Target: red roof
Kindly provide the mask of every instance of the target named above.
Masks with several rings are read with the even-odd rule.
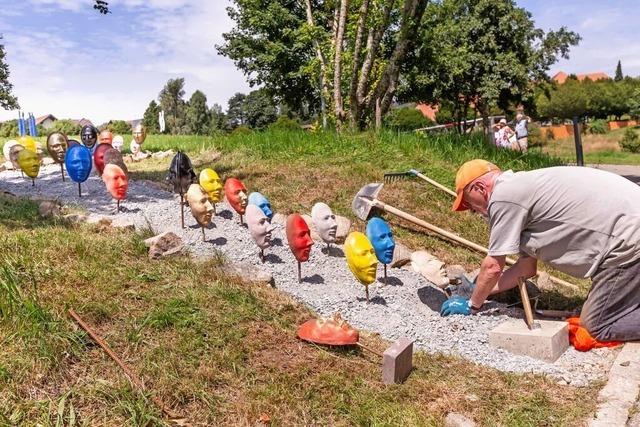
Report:
[[[592,73],[582,74],[577,74],[578,81],[582,81],[587,78],[593,81],[609,79],[611,78],[605,73],[603,72],[596,72]],[[552,80],[559,84],[563,84],[569,76],[566,72],[561,71],[553,75]]]
[[[46,114],[48,115],[38,117],[35,121],[37,126],[38,125],[39,125],[45,121],[45,120],[50,119],[53,121],[56,121],[57,119],[56,117],[51,114]]]

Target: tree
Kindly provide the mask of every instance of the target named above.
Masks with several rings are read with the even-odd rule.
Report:
[[[258,129],[262,129],[277,120],[277,110],[273,100],[264,89],[259,89],[249,93],[244,100],[243,104],[243,108],[246,124],[251,128]]]
[[[188,103],[186,114],[186,122],[190,133],[192,134],[203,135],[209,133],[210,117],[207,105],[207,99],[203,92],[196,90],[192,95]]]
[[[57,132],[61,132],[70,137],[70,136],[75,135],[79,135],[81,131],[81,126],[74,121],[68,120],[56,120],[48,130],[47,129],[48,133]]]
[[[574,117],[580,117],[584,116],[587,110],[588,98],[587,94],[582,84],[576,80],[568,80],[548,95],[541,94],[537,101],[537,110],[540,116],[548,118],[571,119]]]
[[[159,94],[160,107],[161,106],[165,113],[165,117],[166,127],[169,133],[174,134],[180,134],[184,132],[185,120],[185,104],[183,97],[185,93],[184,88],[184,78],[178,78],[169,80]]]
[[[9,70],[8,65],[5,61],[5,55],[4,46],[1,42],[3,37],[0,33],[0,107],[6,110],[19,109],[18,99],[11,93],[13,87],[9,80]]]
[[[222,108],[218,103],[214,103],[209,112],[210,116],[210,133],[218,132],[221,131],[226,130],[226,123],[227,119]]]
[[[623,80],[624,78],[622,71],[621,63],[620,59],[617,64],[617,65],[615,73],[614,81],[618,82]]]
[[[106,125],[106,129],[110,131],[114,134],[128,134],[132,133],[132,129],[130,124],[125,121],[121,120],[112,120]]]
[[[153,99],[149,104],[143,115],[142,123],[145,127],[148,134],[154,134],[159,132],[159,121],[158,117],[160,110],[159,105]]]
[[[239,126],[245,125],[246,121],[244,107],[244,101],[247,95],[240,93],[235,93],[228,101],[228,107],[226,115],[227,117],[227,123],[228,127],[232,130]]]
[[[18,137],[18,119],[14,119],[10,120],[4,122],[0,124],[0,137]]]

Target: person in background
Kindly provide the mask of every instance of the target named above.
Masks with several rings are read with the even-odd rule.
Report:
[[[526,153],[528,148],[528,125],[530,118],[521,113],[516,114],[515,126],[515,130],[517,141],[517,143],[511,148]]]
[[[497,133],[496,141],[496,145],[500,148],[512,148],[513,143],[515,143],[515,133],[508,125],[506,119],[502,118],[498,124],[500,128]]]

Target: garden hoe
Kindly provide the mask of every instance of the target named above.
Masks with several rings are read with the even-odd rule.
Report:
[[[440,228],[405,212],[381,201],[377,197],[385,184],[379,183],[371,183],[362,187],[352,201],[352,211],[361,220],[366,221],[372,216],[381,211],[390,213],[414,224],[420,226],[449,240],[455,242],[482,253],[487,254],[489,249],[465,239],[455,234]],[[577,286],[556,277],[550,275],[550,279],[555,283],[576,290]],[[516,261],[511,258],[506,258],[507,265],[513,265]]]

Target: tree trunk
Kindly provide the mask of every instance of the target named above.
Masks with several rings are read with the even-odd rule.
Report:
[[[348,4],[348,0],[341,0],[340,5],[339,18],[335,43],[334,72],[334,106],[336,118],[336,126],[340,131],[344,120],[343,102],[341,89],[342,77],[342,54],[347,12]]]
[[[351,115],[351,127],[355,130],[359,121],[359,107],[357,98],[358,76],[358,72],[361,65],[362,45],[369,7],[369,0],[363,0],[359,13],[353,57],[352,72],[349,94]]]
[[[318,41],[315,37],[312,41],[316,54],[320,63],[320,74],[319,78],[320,84],[320,106],[323,129],[327,129],[327,124],[326,101],[329,97],[329,90],[327,82],[327,63]],[[311,0],[305,0],[306,8],[307,22],[310,27],[315,27],[315,23],[313,17],[311,4]]]

